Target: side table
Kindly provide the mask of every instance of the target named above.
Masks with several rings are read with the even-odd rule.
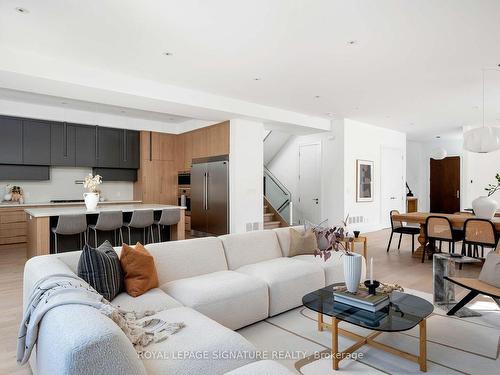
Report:
[[[351,250],[349,251],[354,252],[355,248],[355,243],[363,243],[363,255],[366,260],[367,260],[367,237],[363,236],[360,236],[356,237],[346,237],[344,242],[345,244],[346,249]]]
[[[438,253],[433,255],[433,298],[434,304],[448,311],[457,303],[455,299],[455,286],[456,285],[443,278],[446,276],[451,277],[455,276],[456,268],[456,264],[481,263],[481,260],[474,258],[464,256],[462,257],[452,257],[448,254]],[[480,316],[482,315],[465,307],[462,307],[455,315],[459,317],[465,317]]]

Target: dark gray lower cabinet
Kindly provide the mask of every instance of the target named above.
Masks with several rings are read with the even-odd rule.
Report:
[[[78,167],[87,167],[96,166],[97,161],[96,156],[96,143],[97,135],[96,131],[97,127],[95,126],[81,125],[73,125],[75,129],[75,165]]]
[[[51,166],[76,166],[76,161],[75,145],[76,137],[76,131],[75,126],[65,123],[51,123],[51,140],[50,144],[51,150]]]
[[[122,146],[122,129],[101,127],[97,127],[97,167],[112,168],[120,168],[123,157],[122,155],[123,151]]]
[[[23,164],[23,145],[22,136],[23,132],[22,119],[3,116],[0,116],[0,163],[5,164]]]
[[[23,120],[23,164],[28,165],[51,165],[51,148],[50,144],[51,140],[51,123],[49,122],[34,120]]]

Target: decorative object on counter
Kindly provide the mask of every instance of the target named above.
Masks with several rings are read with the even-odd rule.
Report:
[[[4,198],[4,201],[17,202],[21,204],[24,203],[24,196],[23,189],[19,186],[12,186],[9,184],[5,186],[6,192],[6,193],[3,198]]]
[[[340,227],[332,227],[324,229],[321,234],[328,243],[328,247],[325,249],[319,249],[315,251],[314,255],[323,258],[326,262],[331,256],[331,251],[342,251],[345,256],[343,262],[344,274],[346,286],[349,292],[354,293],[357,291],[361,278],[361,274],[363,257],[359,254],[349,251],[349,244],[353,239],[349,237],[346,229],[349,216],[348,214]]]
[[[497,173],[495,177],[496,181],[496,184],[489,184],[484,190],[488,192],[488,196],[481,196],[472,201],[473,210],[475,215],[480,218],[491,220],[495,215],[498,205],[497,201],[490,197],[500,189],[500,173]]]
[[[98,175],[93,176],[90,172],[85,178],[83,186],[89,191],[83,194],[86,206],[88,211],[92,211],[96,209],[99,202],[99,192],[98,187],[102,182],[102,176]]]
[[[407,182],[406,183],[407,192],[406,196],[409,197],[413,197],[414,195]]]

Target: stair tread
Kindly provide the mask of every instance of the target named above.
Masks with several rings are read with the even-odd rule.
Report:
[[[266,225],[273,225],[280,224],[280,221],[269,221],[264,223]]]
[[[273,213],[264,213],[264,216],[272,216],[275,214]]]

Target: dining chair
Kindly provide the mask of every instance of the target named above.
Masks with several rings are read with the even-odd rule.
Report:
[[[469,218],[464,222],[464,240],[462,246],[462,255],[466,255],[466,246],[468,255],[474,257],[479,257],[479,247],[481,247],[481,258],[484,258],[484,248],[496,248],[498,238],[495,226],[489,219]]]
[[[436,245],[439,241],[439,252],[442,252],[442,242],[448,242],[448,253],[455,253],[455,243],[463,240],[463,231],[453,229],[453,228],[449,219],[442,216],[432,215],[427,217],[425,224],[425,230],[426,238],[429,243],[429,247],[431,254],[435,252],[437,247]],[[421,262],[424,264],[427,247],[422,253],[422,258]]]
[[[394,233],[399,233],[398,250],[400,249],[401,242],[403,234],[412,236],[412,254],[415,249],[415,243],[414,239],[415,235],[419,235],[421,230],[417,227],[405,226],[401,221],[395,220],[392,215],[399,214],[399,210],[391,210],[390,213],[391,228],[391,232],[389,242],[387,248],[387,252],[389,252],[392,240]]]

